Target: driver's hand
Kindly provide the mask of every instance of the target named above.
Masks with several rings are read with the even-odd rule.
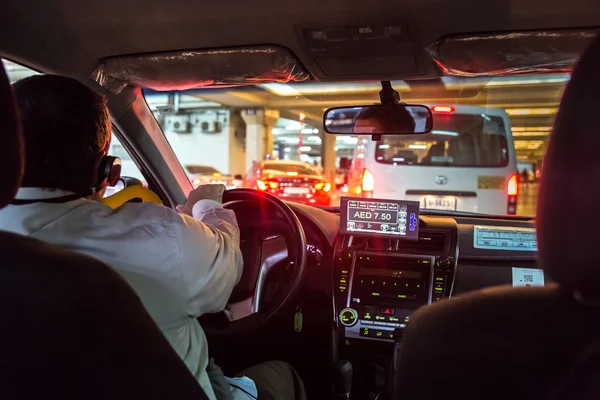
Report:
[[[183,205],[178,205],[176,208],[178,212],[186,214],[192,216],[192,209],[195,204],[201,200],[212,200],[217,202],[221,204],[223,200],[223,194],[226,189],[225,185],[219,184],[208,184],[199,186],[195,189],[190,192],[185,204]]]

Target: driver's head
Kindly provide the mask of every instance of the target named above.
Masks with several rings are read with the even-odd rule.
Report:
[[[103,155],[108,151],[111,135],[111,122],[105,98],[78,81],[67,77],[52,75],[36,75],[16,82],[13,86],[22,124],[25,144],[25,170],[22,187],[35,187],[54,188],[78,192],[96,185],[98,165]]]
[[[354,122],[354,133],[359,134],[369,134],[386,133],[390,134],[397,133],[410,133],[414,132],[416,123],[413,116],[405,107],[399,106],[374,106],[362,109],[356,116]]]

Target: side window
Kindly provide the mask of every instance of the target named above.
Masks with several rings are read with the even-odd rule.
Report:
[[[2,62],[6,71],[11,84],[15,82],[30,76],[35,75],[39,75],[39,73],[28,68],[8,60],[2,59]]]

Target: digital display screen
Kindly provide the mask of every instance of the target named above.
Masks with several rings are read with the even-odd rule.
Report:
[[[418,240],[419,202],[411,201],[340,197],[340,232],[347,234],[363,234],[401,238],[412,240]]]

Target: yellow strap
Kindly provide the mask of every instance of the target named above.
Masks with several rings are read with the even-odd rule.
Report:
[[[154,193],[148,189],[142,186],[136,185],[132,185],[110,196],[104,198],[100,200],[100,202],[114,209],[119,207],[129,201],[136,198],[140,198],[145,202],[152,202],[162,204],[161,199]]]

